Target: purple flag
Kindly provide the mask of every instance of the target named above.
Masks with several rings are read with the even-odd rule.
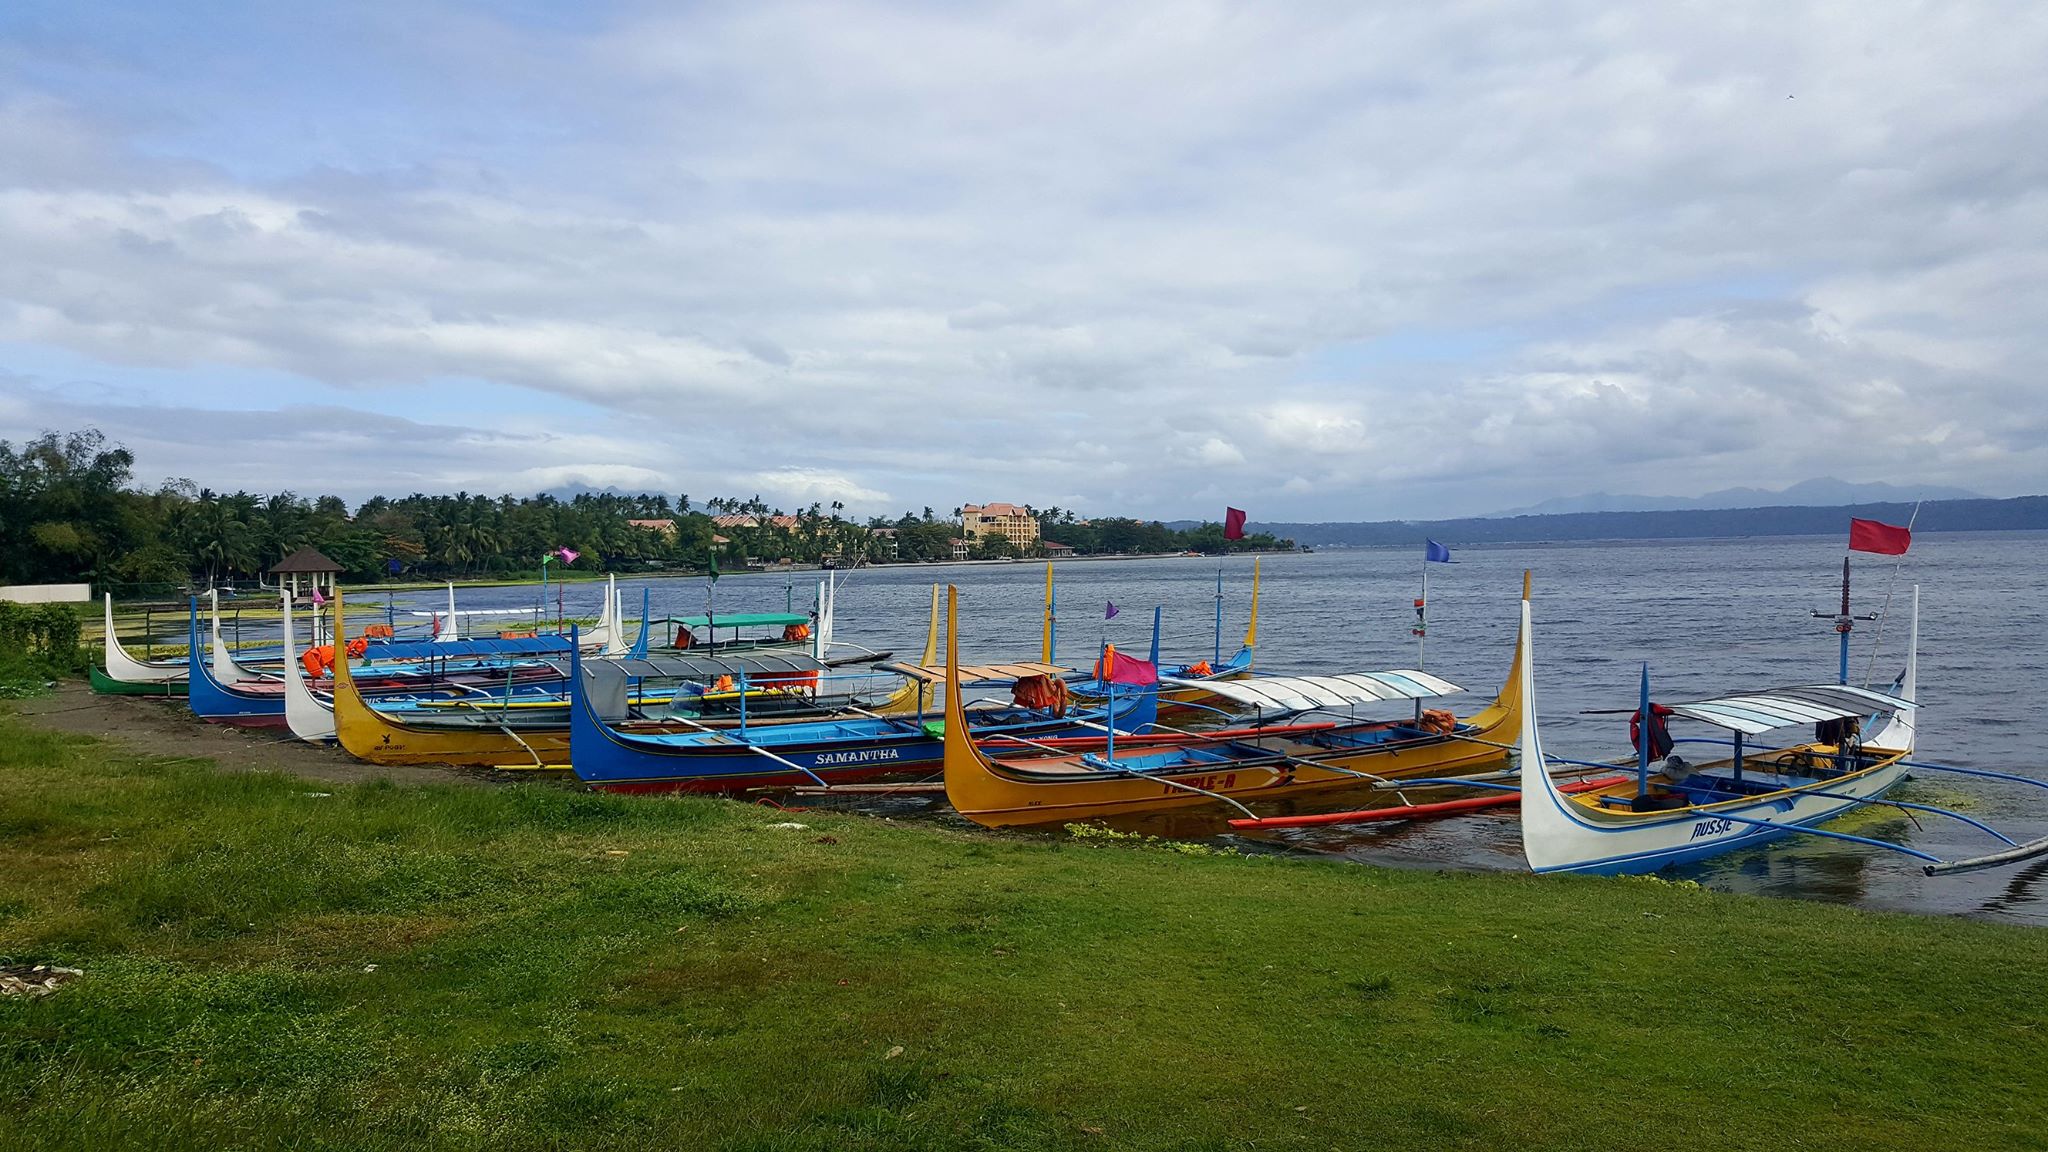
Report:
[[[1107,602],[1105,620],[1112,619],[1118,614],[1119,608],[1112,602]]]

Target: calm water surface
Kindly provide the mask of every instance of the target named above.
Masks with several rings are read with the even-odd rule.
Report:
[[[1625,717],[1579,715],[1583,709],[1633,707],[1641,661],[1650,663],[1654,695],[1663,701],[1836,678],[1836,643],[1829,622],[1809,615],[1837,604],[1842,540],[1830,537],[1458,548],[1454,565],[1431,565],[1426,668],[1471,690],[1454,702],[1465,713],[1498,690],[1511,661],[1521,572],[1534,571],[1540,711],[1547,749],[1559,755],[1602,760],[1628,754]],[[1858,558],[1854,606],[1859,614],[1892,604],[1885,626],[1858,624],[1851,678],[1889,682],[1901,665],[1912,584],[1922,586],[1920,759],[2047,777],[2048,717],[2035,704],[2048,681],[2048,534],[1924,534],[1895,577],[1888,558]],[[1262,557],[1258,668],[1276,674],[1416,667],[1419,654],[1411,630],[1420,556],[1373,549]],[[2048,924],[2048,864],[1952,878],[1924,878],[1911,858],[1815,837],[1793,837],[1774,846],[1724,857],[1681,873],[1719,889]],[[961,588],[963,655],[983,660],[1038,655],[1044,566],[1023,563],[864,570],[840,576],[838,638],[914,657],[922,646],[930,583],[947,580]],[[1163,659],[1172,664],[1214,656],[1217,560],[1189,559],[1059,563],[1060,659],[1078,665],[1104,637],[1138,653],[1148,645],[1153,605],[1164,606]],[[1403,867],[1522,868],[1513,808],[1451,820],[1264,834],[1261,842]],[[2048,834],[2048,790],[1924,773],[1897,795],[1970,812],[2021,840]],[[1956,821],[1871,808],[1842,826],[1952,857],[1989,850],[1988,839]],[[720,612],[808,609],[819,573],[727,575],[715,588]],[[707,597],[703,580],[622,581],[628,617],[637,617],[643,585],[657,614],[701,613]],[[1251,559],[1224,560],[1224,656],[1242,640],[1249,604]],[[1229,837],[1219,815],[1182,813],[1124,821],[1120,826],[1179,838]],[[464,590],[463,608],[534,603],[533,589]],[[569,613],[595,615],[599,595],[589,584],[565,592]],[[1356,796],[1319,798],[1318,809],[1358,806]],[[1102,619],[1108,601],[1120,607],[1115,620]]]

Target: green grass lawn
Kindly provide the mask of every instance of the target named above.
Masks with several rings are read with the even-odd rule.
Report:
[[[559,785],[334,788],[284,776],[219,774],[203,763],[150,760],[0,719],[0,963],[64,962],[86,972],[52,998],[0,1001],[0,1148],[392,1149],[1403,1148],[2048,1148],[2048,935],[2003,926],[1724,896],[1653,881],[1430,874],[1074,840],[1051,842],[707,800],[594,797]]]

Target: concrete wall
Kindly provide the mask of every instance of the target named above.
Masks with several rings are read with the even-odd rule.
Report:
[[[80,603],[92,601],[91,584],[72,584],[25,585],[19,586],[0,586],[0,601],[10,601],[20,603]]]

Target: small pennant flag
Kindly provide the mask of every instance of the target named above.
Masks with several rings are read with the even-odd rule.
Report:
[[[1224,536],[1226,540],[1233,541],[1243,539],[1245,535],[1246,514],[1243,510],[1227,507],[1224,525]]]
[[[581,554],[573,550],[566,547],[562,547],[555,550],[554,554],[560,557],[565,564],[572,564],[579,558]]]
[[[1106,607],[1105,620],[1112,619],[1119,613],[1120,609],[1113,602],[1106,602]]]
[[[1447,563],[1451,562],[1451,552],[1447,547],[1432,539],[1427,539],[1425,549],[1425,562],[1438,562]]]
[[[708,574],[710,582],[715,583],[719,578],[720,574],[717,554],[715,550],[709,554],[709,570]]]
[[[312,602],[315,606],[324,606],[326,600],[317,586],[313,588],[311,596]]]
[[[1910,531],[1907,527],[1895,526],[1872,520],[1851,518],[1849,550],[1888,555],[1904,555],[1910,547]]]

